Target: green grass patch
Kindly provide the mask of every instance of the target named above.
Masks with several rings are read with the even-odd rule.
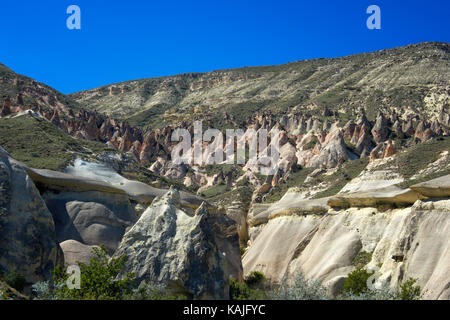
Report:
[[[61,170],[69,164],[78,156],[90,156],[94,153],[98,153],[115,150],[102,143],[78,139],[72,137],[62,131],[54,125],[46,120],[41,118],[34,118],[30,116],[23,116],[15,118],[0,119],[0,145],[15,159],[22,162],[31,167],[35,168],[57,170]]]
[[[200,196],[207,198],[211,198],[224,193],[230,190],[228,186],[223,183],[219,184],[217,184],[205,190],[200,193]]]
[[[424,169],[431,163],[439,159],[441,153],[446,150],[450,150],[450,137],[438,137],[411,147],[406,152],[398,154],[394,161],[400,174],[407,180],[415,174]],[[447,172],[450,169],[446,168]]]
[[[271,189],[271,190],[266,196],[264,203],[272,203],[277,201],[281,199],[288,190],[289,188],[296,187],[301,187],[307,177],[315,169],[311,168],[302,168],[292,172],[287,182],[277,185]]]
[[[345,162],[336,172],[330,175],[321,175],[315,178],[311,183],[311,185],[315,185],[321,182],[324,182],[330,185],[327,189],[314,195],[314,199],[332,196],[336,194],[349,182],[360,174],[368,164],[370,159],[364,158]]]

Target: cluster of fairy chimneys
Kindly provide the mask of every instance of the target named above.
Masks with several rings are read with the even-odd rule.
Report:
[[[267,111],[256,114],[244,121],[244,130],[251,128],[257,130],[261,128],[269,129],[276,127],[285,132],[282,144],[290,139],[295,141],[306,134],[314,133],[322,144],[325,140],[325,135],[339,129],[346,144],[353,146],[352,151],[362,157],[369,156],[373,159],[389,156],[396,152],[393,141],[397,138],[411,138],[417,143],[425,141],[433,137],[449,135],[450,119],[448,106],[443,106],[441,112],[430,120],[423,118],[418,114],[412,114],[406,117],[394,111],[379,112],[375,120],[371,122],[367,118],[363,108],[358,111],[359,115],[355,121],[351,120],[344,125],[340,124],[337,112],[326,109],[320,118],[306,113],[298,112],[287,115],[276,115]],[[173,128],[169,126],[159,129],[148,129],[144,131],[131,125],[125,121],[118,121],[95,112],[83,110],[75,112],[71,109],[58,102],[56,96],[48,97],[49,102],[53,101],[54,107],[45,109],[40,106],[30,108],[23,106],[23,96],[19,93],[13,103],[9,97],[4,97],[0,115],[3,117],[29,109],[39,113],[44,117],[72,136],[84,139],[103,142],[119,151],[130,152],[142,163],[146,163],[157,157],[168,159],[173,145],[171,138]],[[233,115],[224,113],[225,122],[229,125],[236,125]],[[193,132],[193,124],[184,122],[179,125]]]

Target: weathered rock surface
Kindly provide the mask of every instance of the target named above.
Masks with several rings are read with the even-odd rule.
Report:
[[[44,192],[43,196],[49,209],[52,213],[55,223],[57,239],[60,243],[66,240],[75,240],[87,245],[103,245],[112,253],[117,247],[127,229],[133,225],[137,220],[136,214],[131,205],[127,195],[111,194],[104,192],[90,191],[92,192],[71,192],[70,190],[56,193],[51,191]]]
[[[308,165],[310,167],[317,168],[323,166],[328,168],[332,168],[350,159],[352,160],[356,158],[356,155],[351,154],[347,149],[344,142],[343,136],[340,130],[336,129],[335,131],[328,134],[323,144],[325,146],[319,151],[318,155],[312,157]]]
[[[141,182],[127,179],[120,175],[109,167],[102,163],[95,163],[76,159],[73,166],[69,166],[67,169],[68,174],[45,170],[39,170],[33,169],[31,170],[39,175],[33,178],[37,181],[45,183],[53,188],[59,186],[66,190],[68,189],[73,190],[73,185],[79,186],[83,184],[85,191],[103,191],[105,188],[112,193],[124,193],[128,195],[130,199],[140,203],[150,204],[154,198],[165,194],[167,190],[153,187]],[[186,192],[180,192],[181,205],[184,207],[195,209],[201,205],[203,199]],[[46,182],[48,180],[51,182]]]
[[[0,147],[0,267],[0,271],[10,271],[15,270],[24,276],[28,285],[41,281],[49,279],[52,271],[56,265],[64,263],[62,252],[56,240],[54,223],[51,215],[34,184],[23,168],[19,165]]]
[[[339,193],[350,193],[365,192],[370,190],[379,189],[383,189],[394,185],[403,182],[404,180],[398,173],[392,170],[374,170],[373,165],[375,163],[371,163],[355,178],[345,185]]]
[[[65,266],[74,265],[78,262],[84,263],[85,264],[89,264],[91,258],[94,257],[93,248],[100,248],[97,246],[93,246],[85,245],[75,240],[67,240],[59,244],[63,250],[64,256]]]
[[[165,284],[170,289],[196,299],[229,299],[229,276],[242,280],[242,266],[240,258],[239,241],[236,225],[233,220],[222,214],[211,214],[204,203],[195,211],[194,215],[190,215],[180,209],[180,196],[177,190],[171,189],[167,194],[160,198],[156,198],[152,204],[142,215],[138,221],[125,235],[115,254],[117,257],[123,254],[127,255],[126,271],[135,272],[139,283],[146,281],[161,283]]]
[[[270,204],[259,205],[259,206],[254,205],[248,217],[248,223],[251,227],[266,223],[271,219],[281,216],[291,216],[289,215],[297,216],[309,214],[315,214],[319,215],[327,213],[330,208],[327,204],[328,198],[316,199],[313,200],[300,198],[296,192],[287,192],[280,201]]]
[[[400,283],[410,277],[417,278],[426,299],[450,299],[450,271],[448,263],[450,256],[448,235],[450,231],[449,200],[430,201],[419,201],[412,207],[381,212],[374,208],[352,208],[323,216],[280,217],[270,220],[261,230],[243,257],[244,275],[253,270],[259,270],[274,281],[281,281],[284,277],[293,278],[297,272],[301,272],[308,278],[320,280],[325,284],[332,286],[356,267],[352,263],[359,252],[363,251],[372,253],[372,259],[367,266],[374,267],[381,266],[380,271],[381,275],[379,281],[387,281],[392,288],[398,288]],[[339,289],[334,287],[333,292]]]
[[[49,170],[32,169],[20,164],[29,174],[31,178],[39,187],[42,193],[42,197],[51,213],[55,224],[56,236],[58,243],[67,240],[75,240],[87,245],[104,245],[112,254],[117,247],[125,231],[137,221],[137,216],[130,202],[127,192],[107,182]]]
[[[340,193],[332,197],[328,201],[328,205],[331,207],[343,208],[348,207],[376,207],[379,205],[405,206],[415,204],[413,203],[421,198],[419,194],[409,189],[402,189],[395,186],[388,186],[388,187],[361,192],[347,193]]]
[[[420,194],[427,197],[435,198],[446,197],[450,197],[450,175],[446,175],[438,178],[411,186],[410,188]]]

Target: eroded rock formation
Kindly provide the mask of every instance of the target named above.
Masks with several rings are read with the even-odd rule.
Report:
[[[9,272],[16,271],[25,277],[27,287],[36,282],[50,279],[51,273],[56,265],[64,265],[63,255],[56,239],[55,225],[51,215],[34,184],[20,164],[15,161],[0,147],[0,265],[0,272]]]
[[[125,235],[115,254],[117,257],[123,254],[127,255],[126,270],[130,272],[135,272],[139,283],[144,282],[156,282],[166,284],[169,289],[196,299],[229,299],[229,276],[242,279],[242,270],[236,224],[229,218],[222,214],[211,214],[204,203],[195,211],[194,215],[190,215],[180,209],[180,196],[177,190],[171,189],[167,194],[160,198],[155,199],[151,206],[142,215],[138,221]]]

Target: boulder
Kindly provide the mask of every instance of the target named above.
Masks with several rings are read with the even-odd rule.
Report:
[[[75,240],[67,240],[59,244],[63,250],[64,256],[65,266],[75,265],[78,261],[85,264],[89,264],[91,258],[94,257],[93,248],[100,248],[97,246],[93,246],[85,245]]]
[[[15,270],[25,277],[27,286],[37,282],[50,279],[51,273],[55,266],[65,264],[61,249],[56,240],[55,227],[52,217],[37,189],[30,178],[20,165],[10,157],[6,151],[0,147],[0,267],[0,272],[5,272]]]
[[[110,253],[114,252],[121,240],[126,230],[136,222],[137,218],[136,214],[129,200],[127,195],[94,191],[88,192],[72,192],[69,190],[61,192],[54,192],[50,190],[42,194],[50,211],[52,212],[55,223],[57,240],[60,242],[67,240],[75,240],[87,245],[104,245]]]
[[[235,222],[224,214],[211,214],[207,209],[207,205],[203,204],[191,215],[182,210],[180,204],[180,195],[177,190],[171,189],[162,197],[156,198],[152,204],[142,215],[138,221],[125,235],[114,256],[127,255],[125,270],[136,274],[138,285],[143,282],[159,283],[165,285],[170,291],[183,294],[189,298],[200,299],[229,299],[229,278],[242,279],[242,266],[240,256],[239,239]]]

